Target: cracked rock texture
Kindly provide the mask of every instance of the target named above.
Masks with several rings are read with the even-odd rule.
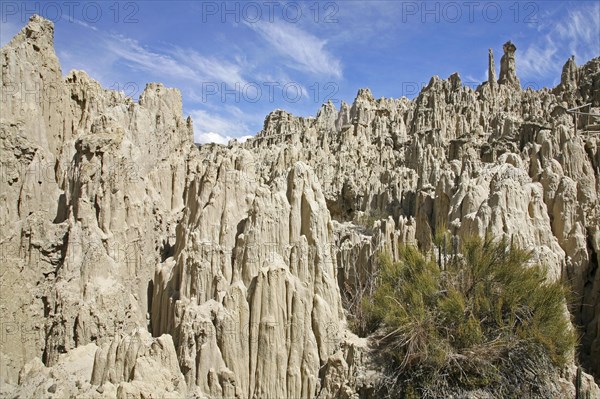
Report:
[[[522,90],[516,73],[516,45],[506,42],[497,81],[493,53],[489,51],[489,79],[475,90],[463,86],[457,73],[444,80],[435,76],[415,99],[376,99],[368,89],[361,89],[352,104],[323,104],[315,118],[299,118],[279,109],[266,116],[263,130],[243,144],[194,146],[191,119],[183,116],[180,92],[150,82],[137,102],[122,93],[106,90],[80,70],[63,75],[53,48],[53,25],[36,15],[1,51],[3,104],[0,125],[1,198],[0,341],[0,397],[175,398],[374,398],[378,372],[370,357],[368,340],[353,335],[346,326],[356,300],[377,268],[376,254],[384,249],[396,257],[400,246],[408,243],[440,255],[432,237],[448,231],[456,243],[472,234],[492,234],[533,250],[537,261],[545,265],[550,279],[563,279],[573,287],[572,317],[581,334],[580,352],[572,365],[555,376],[565,397],[574,397],[575,362],[596,377],[600,376],[600,200],[600,138],[594,118],[582,115],[576,119],[565,110],[591,102],[590,112],[600,113],[600,57],[578,67],[572,57],[565,64],[559,85],[555,89]],[[581,387],[593,397],[600,397],[594,378],[584,373]]]

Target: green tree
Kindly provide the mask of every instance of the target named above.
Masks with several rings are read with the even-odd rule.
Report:
[[[373,296],[363,300],[363,311],[372,330],[377,353],[386,368],[388,390],[395,397],[436,397],[453,392],[478,389],[492,391],[496,397],[511,397],[517,385],[527,382],[529,389],[544,390],[538,374],[566,364],[575,349],[576,336],[568,316],[565,299],[567,292],[562,283],[547,281],[545,270],[540,266],[531,266],[531,253],[518,248],[513,248],[505,241],[474,238],[462,244],[460,255],[454,257],[442,272],[435,262],[413,247],[402,248],[400,261],[395,263],[385,254],[379,258],[380,270]],[[526,379],[531,368],[537,373],[530,382]]]

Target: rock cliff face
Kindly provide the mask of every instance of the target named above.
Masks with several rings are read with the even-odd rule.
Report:
[[[565,110],[591,102],[591,113],[600,113],[600,57],[578,69],[571,58],[565,65],[560,85],[553,90],[521,90],[515,72],[514,58],[515,46],[510,42],[505,45],[499,81],[494,80],[493,57],[490,52],[490,79],[475,90],[462,86],[457,73],[444,80],[434,77],[415,100],[374,99],[368,90],[361,90],[350,109],[344,103],[338,112],[330,103],[323,106],[316,118],[297,118],[279,110],[266,117],[264,130],[241,147],[261,152],[262,161],[259,167],[264,179],[290,162],[302,161],[313,167],[322,186],[333,219],[373,228],[373,220],[391,218],[385,225],[377,224],[371,239],[361,239],[357,233],[347,234],[347,226],[340,231],[346,242],[337,249],[348,256],[347,248],[357,246],[349,259],[339,264],[341,280],[372,268],[372,254],[379,248],[391,249],[401,243],[416,242],[422,249],[433,249],[432,237],[439,231],[448,231],[460,240],[474,233],[504,236],[523,247],[533,249],[537,259],[548,267],[549,278],[561,278],[570,283],[575,293],[572,313],[582,333],[581,361],[591,372],[600,373],[599,297],[600,279],[597,273],[600,226],[599,200],[600,180],[598,117],[580,116],[576,119]]]
[[[15,383],[19,369],[28,360],[39,356],[48,367],[55,364],[63,352],[91,343],[97,343],[147,324],[149,288],[154,275],[153,265],[161,261],[161,251],[174,240],[176,224],[183,210],[188,154],[193,150],[191,121],[182,119],[180,92],[150,83],[137,104],[120,93],[105,90],[83,72],[73,71],[63,78],[53,47],[53,25],[48,21],[34,16],[29,23],[2,51],[2,71],[3,109],[0,129],[2,151],[2,289],[0,293],[4,334],[0,361],[3,381]]]
[[[267,115],[262,132],[243,144],[194,146],[191,120],[183,118],[180,92],[152,82],[136,102],[120,93],[106,90],[80,70],[63,75],[54,51],[52,23],[34,16],[26,27],[2,49],[2,114],[0,122],[2,257],[0,301],[2,336],[0,343],[0,395],[147,398],[151,397],[278,398],[372,398],[378,367],[370,362],[367,341],[349,333],[345,323],[376,265],[375,254],[385,249],[395,257],[401,244],[413,244],[436,253],[435,234],[449,231],[455,243],[472,234],[503,236],[535,252],[536,259],[547,267],[549,279],[565,279],[576,293],[570,310],[582,336],[579,360],[586,371],[600,377],[600,202],[600,139],[591,116],[574,117],[566,110],[590,102],[592,112],[600,113],[600,57],[579,68],[570,58],[555,90],[522,90],[515,70],[515,44],[505,43],[498,81],[491,49],[489,79],[475,90],[463,86],[457,73],[444,80],[434,76],[416,99],[375,99],[368,89],[360,90],[352,105],[323,104],[315,118],[300,118],[280,110]],[[574,370],[556,371],[567,396],[574,392]],[[600,395],[592,378],[584,374],[582,385],[591,395]]]

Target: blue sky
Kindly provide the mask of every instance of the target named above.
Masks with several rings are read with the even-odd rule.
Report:
[[[193,117],[196,142],[226,142],[230,137],[240,138],[260,132],[265,116],[278,107],[300,116],[314,116],[322,103],[331,100],[338,106],[341,100],[351,103],[360,87],[369,87],[376,97],[414,97],[434,74],[444,78],[458,71],[464,83],[474,87],[486,79],[488,47],[494,50],[498,71],[504,42],[510,39],[517,45],[517,71],[523,87],[554,87],[558,83],[562,66],[572,54],[579,65],[600,54],[600,1],[518,1],[298,1],[262,1],[126,1],[90,2],[80,1],[20,2],[2,1],[1,45],[5,45],[35,11],[55,22],[55,47],[65,75],[70,69],[83,69],[105,87],[122,90],[136,100],[147,82],[161,82],[182,91],[184,112]]]

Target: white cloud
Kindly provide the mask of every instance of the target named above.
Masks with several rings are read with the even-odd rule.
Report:
[[[200,139],[197,142],[201,144],[214,143],[218,144],[227,145],[229,141],[235,139],[239,142],[242,143],[254,136],[248,135],[236,138],[229,136],[224,136],[220,134],[213,132],[208,132],[200,135]]]
[[[600,3],[595,3],[589,6],[579,9],[569,10],[567,17],[556,26],[556,32],[560,39],[569,41],[569,49],[574,56],[581,61],[598,56],[600,52]]]
[[[480,84],[488,81],[488,71],[486,68],[479,76],[467,75],[465,77],[462,81],[463,85],[466,85],[474,89]]]
[[[288,67],[301,71],[317,75],[329,76],[338,78],[342,78],[342,68],[340,60],[335,57],[325,49],[326,42],[290,23],[274,22],[262,22],[254,24],[247,23],[247,25],[257,32],[280,54],[289,59]]]
[[[251,70],[246,59],[238,54],[231,55],[231,60],[210,56],[205,56],[192,49],[173,46],[166,49],[145,47],[135,39],[119,34],[113,34],[100,31],[90,24],[74,19],[76,24],[90,30],[89,34],[93,37],[94,46],[87,49],[79,49],[79,53],[87,52],[84,57],[72,57],[71,51],[60,50],[61,59],[75,65],[77,69],[83,69],[106,86],[111,87],[115,86],[120,87],[125,84],[114,83],[114,77],[121,75],[122,64],[126,65],[140,76],[140,71],[150,74],[143,78],[149,80],[156,80],[179,88],[187,99],[207,105],[209,101],[222,101],[221,91],[227,90],[227,98],[232,98],[231,91],[237,91],[237,98],[241,98],[241,94],[254,95],[247,87],[248,81],[243,75]]]
[[[203,144],[209,143],[213,143],[227,145],[231,138],[230,136],[224,136],[214,132],[207,132],[199,135],[199,140],[196,140],[196,142]]]
[[[222,144],[226,144],[230,139],[237,138],[239,142],[253,136],[250,135],[251,131],[247,124],[241,121],[240,115],[223,115],[215,113],[210,113],[204,110],[193,110],[190,113],[194,123],[194,128],[195,142],[204,143],[213,142]]]
[[[87,23],[71,16],[69,17],[65,15],[61,15],[61,19],[64,21],[71,23],[71,22],[79,25],[97,32],[98,29],[94,26]]]
[[[560,15],[559,20],[555,20],[553,24],[545,24],[546,32],[541,39],[534,42],[516,57],[518,74],[534,84],[536,80],[554,76],[559,76],[563,65],[571,55],[575,55],[577,63],[581,64],[600,54],[600,3],[595,3],[591,5],[584,5],[578,8],[571,8],[566,15]]]
[[[521,55],[516,56],[518,74],[526,78],[536,78],[548,76],[555,73],[557,69],[561,67],[560,60],[556,59],[557,51],[557,47],[552,38],[552,35],[546,35],[544,42],[531,44]]]
[[[178,61],[166,54],[160,54],[147,49],[141,46],[136,40],[120,35],[112,35],[106,38],[106,46],[109,51],[127,62],[132,66],[151,73],[183,78],[183,77],[195,79],[196,72],[187,65]]]
[[[183,62],[196,72],[196,77],[203,81],[211,81],[217,83],[225,83],[232,87],[236,87],[236,84],[245,85],[246,81],[242,76],[242,61],[238,56],[235,63],[217,59],[213,57],[206,57],[201,55],[197,52],[192,50],[186,50],[178,48],[174,53],[178,62]]]

